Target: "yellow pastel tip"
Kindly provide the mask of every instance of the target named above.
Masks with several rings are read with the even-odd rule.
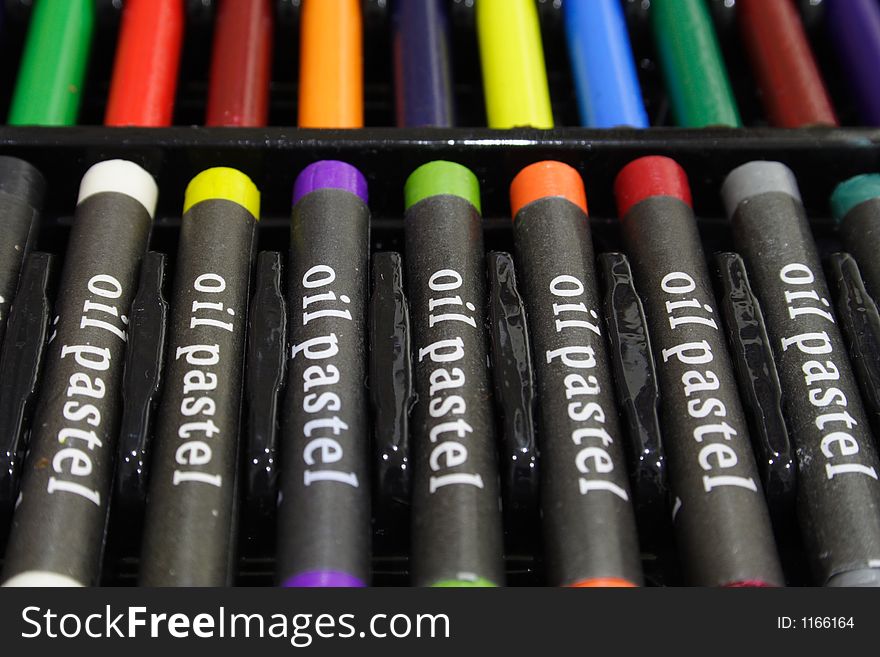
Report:
[[[216,167],[202,171],[191,180],[187,187],[185,194],[183,213],[185,214],[194,206],[203,201],[218,199],[231,201],[241,206],[251,213],[255,219],[259,221],[260,201],[260,191],[247,175],[236,169],[225,167]]]

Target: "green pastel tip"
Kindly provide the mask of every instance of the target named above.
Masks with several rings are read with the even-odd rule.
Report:
[[[856,206],[868,200],[880,197],[880,174],[874,173],[855,176],[837,185],[831,196],[831,206],[833,215],[836,221],[840,222]]]
[[[440,195],[452,195],[457,196],[471,203],[477,211],[481,212],[479,182],[471,170],[459,164],[452,162],[439,160],[427,163],[419,167],[410,175],[405,184],[405,206],[407,210],[419,202],[427,198]]]
[[[432,587],[449,587],[453,588],[460,587],[498,587],[495,583],[483,578],[478,577],[473,579],[448,579],[439,581],[432,584]]]

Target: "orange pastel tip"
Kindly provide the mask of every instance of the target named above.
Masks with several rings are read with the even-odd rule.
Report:
[[[363,128],[363,30],[360,0],[306,0],[300,11],[300,65],[298,111],[298,126],[304,128]]]
[[[510,187],[510,201],[512,214],[515,218],[520,209],[537,200],[550,197],[559,197],[564,198],[588,213],[584,184],[579,173],[572,167],[564,163],[556,161],[542,161],[530,165],[521,170],[514,178]]]
[[[633,588],[638,586],[629,581],[622,578],[608,577],[600,577],[581,580],[569,585],[569,587],[580,588]]]
[[[658,196],[676,197],[692,208],[692,197],[686,173],[675,160],[662,156],[647,156],[635,160],[626,165],[618,174],[615,181],[614,188],[619,217],[623,218],[634,205],[648,198]]]

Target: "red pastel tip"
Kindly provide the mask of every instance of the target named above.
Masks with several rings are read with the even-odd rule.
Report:
[[[206,126],[240,126],[261,127],[266,125],[268,118],[273,36],[273,3],[269,0],[225,0],[219,4],[214,30],[214,38],[207,107]]]
[[[514,218],[521,208],[536,200],[549,197],[559,197],[564,198],[580,208],[587,214],[587,204],[584,186],[580,174],[572,167],[561,162],[553,161],[542,161],[530,165],[521,170],[512,181],[510,188],[510,201],[512,214]]]
[[[171,125],[173,113],[184,24],[184,0],[125,0],[105,118],[105,126],[126,126],[159,127]]]
[[[677,198],[692,207],[692,199],[687,177],[685,172],[679,164],[670,158],[662,156],[647,156],[632,161],[619,172],[615,180],[614,189],[619,217],[624,217],[630,208],[645,199],[655,196],[669,196]]]
[[[731,582],[723,586],[725,588],[774,588],[777,586],[760,580],[746,580],[744,581]]]

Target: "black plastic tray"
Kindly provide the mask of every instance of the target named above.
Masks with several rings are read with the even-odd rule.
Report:
[[[763,127],[762,113],[727,2],[711,2],[746,129],[687,130],[668,127],[670,119],[642,0],[626,0],[627,14],[647,106],[654,128],[642,131],[559,127],[553,130],[467,128],[402,130],[387,126],[354,130],[302,130],[283,126],[296,120],[297,0],[277,0],[275,50],[269,128],[241,129],[190,127],[203,120],[214,4],[208,0],[190,1],[174,128],[100,128],[119,20],[118,2],[99,0],[99,23],[78,128],[0,128],[0,153],[27,159],[44,173],[50,188],[37,248],[63,257],[80,178],[91,163],[118,156],[143,164],[159,181],[160,197],[151,248],[169,254],[172,270],[185,185],[201,169],[220,165],[240,168],[256,182],[262,193],[262,216],[258,230],[258,249],[287,252],[292,183],[301,169],[317,159],[342,159],[362,169],[369,182],[373,250],[403,250],[403,183],[416,166],[436,158],[456,161],[473,169],[481,182],[486,250],[513,250],[507,186],[521,167],[544,158],[564,161],[576,167],[585,179],[596,253],[622,249],[612,190],[613,178],[626,163],[644,154],[663,154],[674,158],[688,171],[706,254],[734,248],[718,194],[722,179],[733,167],[753,159],[782,160],[795,171],[821,252],[826,255],[840,248],[829,215],[828,196],[836,183],[858,173],[880,170],[880,129],[849,127],[834,129],[780,130]],[[366,125],[391,126],[394,120],[389,17],[385,0],[365,0]],[[455,93],[459,122],[465,126],[485,123],[472,9],[468,0],[450,0],[453,26]],[[557,2],[539,1],[554,115],[559,126],[574,125],[577,115]],[[844,126],[858,122],[824,32],[820,3],[802,2],[806,25]],[[543,584],[539,530],[527,524],[508,528],[508,584]],[[270,527],[242,525],[239,584],[273,583],[273,543]],[[28,12],[26,1],[6,0],[5,34],[0,50],[0,115],[6,115]],[[112,521],[103,578],[106,584],[134,584],[137,570],[137,530]],[[407,549],[405,537],[378,530],[375,541],[374,584],[407,584]],[[645,553],[645,566],[649,583],[678,583],[674,554]],[[783,557],[796,583],[806,583],[800,558],[795,554]]]

